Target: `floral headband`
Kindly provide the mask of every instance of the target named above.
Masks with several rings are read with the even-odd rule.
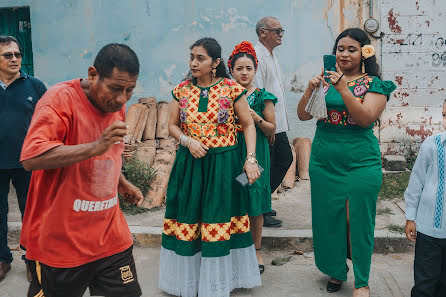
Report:
[[[235,46],[235,48],[232,53],[228,60],[228,67],[231,71],[232,69],[232,65],[231,65],[235,55],[236,55],[239,53],[245,53],[250,55],[254,57],[255,61],[255,66],[257,69],[258,62],[255,50],[251,43],[247,41],[244,41],[239,44]]]
[[[361,48],[361,52],[364,60],[369,58],[375,55],[375,49],[373,45],[365,45]]]

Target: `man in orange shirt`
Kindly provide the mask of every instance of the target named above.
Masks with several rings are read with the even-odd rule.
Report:
[[[133,50],[122,44],[108,44],[100,50],[93,64],[88,70],[88,79],[76,79],[60,83],[50,88],[37,104],[30,128],[24,142],[21,157],[22,166],[27,170],[33,170],[22,229],[21,244],[26,248],[32,275],[28,296],[65,297],[82,297],[88,286],[92,296],[141,296],[141,290],[138,283],[132,251],[132,237],[118,203],[118,192],[128,201],[140,204],[144,198],[141,191],[125,179],[121,171],[122,160],[121,156],[124,148],[123,138],[126,134],[125,113],[125,104],[130,98],[135,87],[139,72],[139,61]]]

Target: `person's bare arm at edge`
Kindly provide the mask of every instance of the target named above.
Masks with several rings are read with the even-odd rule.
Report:
[[[100,138],[93,142],[76,145],[61,145],[51,149],[33,158],[27,159],[21,162],[25,170],[29,171],[45,169],[52,169],[64,167],[86,160],[90,158],[104,154],[106,152],[118,142],[123,142],[126,134],[126,124],[120,121],[116,121],[106,128]]]
[[[247,153],[256,153],[256,131],[254,123],[249,110],[250,110],[246,95],[243,95],[234,105],[234,109],[237,116],[242,126],[246,144]],[[260,172],[257,164],[250,163],[246,160],[243,168],[247,175],[250,184],[254,183],[260,176]]]

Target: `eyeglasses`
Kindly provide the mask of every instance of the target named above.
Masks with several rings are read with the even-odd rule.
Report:
[[[9,60],[13,58],[14,55],[17,59],[21,59],[22,57],[22,53],[18,52],[14,52],[16,53],[7,53],[0,55],[1,56],[5,57],[4,58]]]
[[[262,28],[264,30],[269,31],[273,31],[278,35],[280,35],[286,31],[282,29],[276,29]]]

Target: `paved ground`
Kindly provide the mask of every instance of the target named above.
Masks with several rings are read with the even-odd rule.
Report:
[[[378,211],[375,236],[380,236],[381,240],[379,245],[375,240],[375,246],[385,246],[379,251],[409,251],[408,253],[374,254],[370,283],[372,296],[389,297],[398,297],[409,296],[413,280],[412,266],[413,256],[412,247],[400,249],[396,248],[399,244],[408,242],[403,235],[397,235],[386,232],[388,225],[404,225],[404,204],[385,201],[379,201],[377,207]],[[279,218],[283,220],[283,228],[264,228],[264,256],[267,264],[276,258],[291,254],[290,248],[298,248],[305,251],[311,251],[311,219],[310,188],[309,181],[295,182],[295,187],[278,195],[279,200],[273,200],[273,208],[277,210]],[[262,276],[263,286],[249,290],[240,290],[233,292],[230,296],[352,296],[353,286],[353,276],[351,268],[349,274],[350,279],[339,293],[328,294],[325,289],[328,278],[320,273],[314,265],[314,260],[311,253],[304,256],[294,256],[290,262],[280,267],[267,265],[265,274]],[[141,285],[143,289],[143,296],[170,296],[157,290],[159,247],[135,248],[135,256]],[[164,211],[164,207],[159,210],[132,216],[126,215],[126,219],[138,243],[147,246],[159,245]],[[24,264],[19,260],[15,260],[12,270],[4,281],[0,283],[0,297],[13,297],[26,296],[27,286]],[[11,242],[11,247],[15,248],[15,259],[19,259],[18,242],[20,216],[13,186],[9,198],[10,211],[8,217],[8,221],[15,229],[14,236],[10,236]],[[386,213],[380,214],[379,209],[387,209]],[[148,233],[154,234],[159,236],[144,236]],[[291,240],[296,244],[288,245]],[[87,292],[85,296],[90,296]]]
[[[317,270],[311,254],[300,256],[293,256],[290,262],[282,266],[275,266],[269,265],[273,259],[289,255],[291,251],[283,251],[277,252],[265,251],[264,256],[267,264],[265,272],[262,277],[263,286],[249,290],[238,290],[233,292],[231,296],[245,297],[252,296],[260,297],[265,296],[300,296],[304,297],[313,296],[317,297],[322,296],[352,296],[353,286],[353,274],[351,268],[349,274],[349,280],[338,293],[328,294],[325,289],[328,278]],[[413,282],[412,265],[413,258],[411,254],[374,254],[370,282],[371,296],[380,297],[397,297],[410,296],[410,290]],[[162,293],[157,287],[158,277],[159,248],[136,248],[134,253],[137,266],[139,280],[142,288],[144,297],[167,297],[171,295]],[[25,266],[19,258],[19,251],[14,252],[15,260],[12,269],[5,280],[0,283],[0,297],[17,297],[26,296],[28,283],[25,279]],[[90,296],[87,292],[84,296]]]

